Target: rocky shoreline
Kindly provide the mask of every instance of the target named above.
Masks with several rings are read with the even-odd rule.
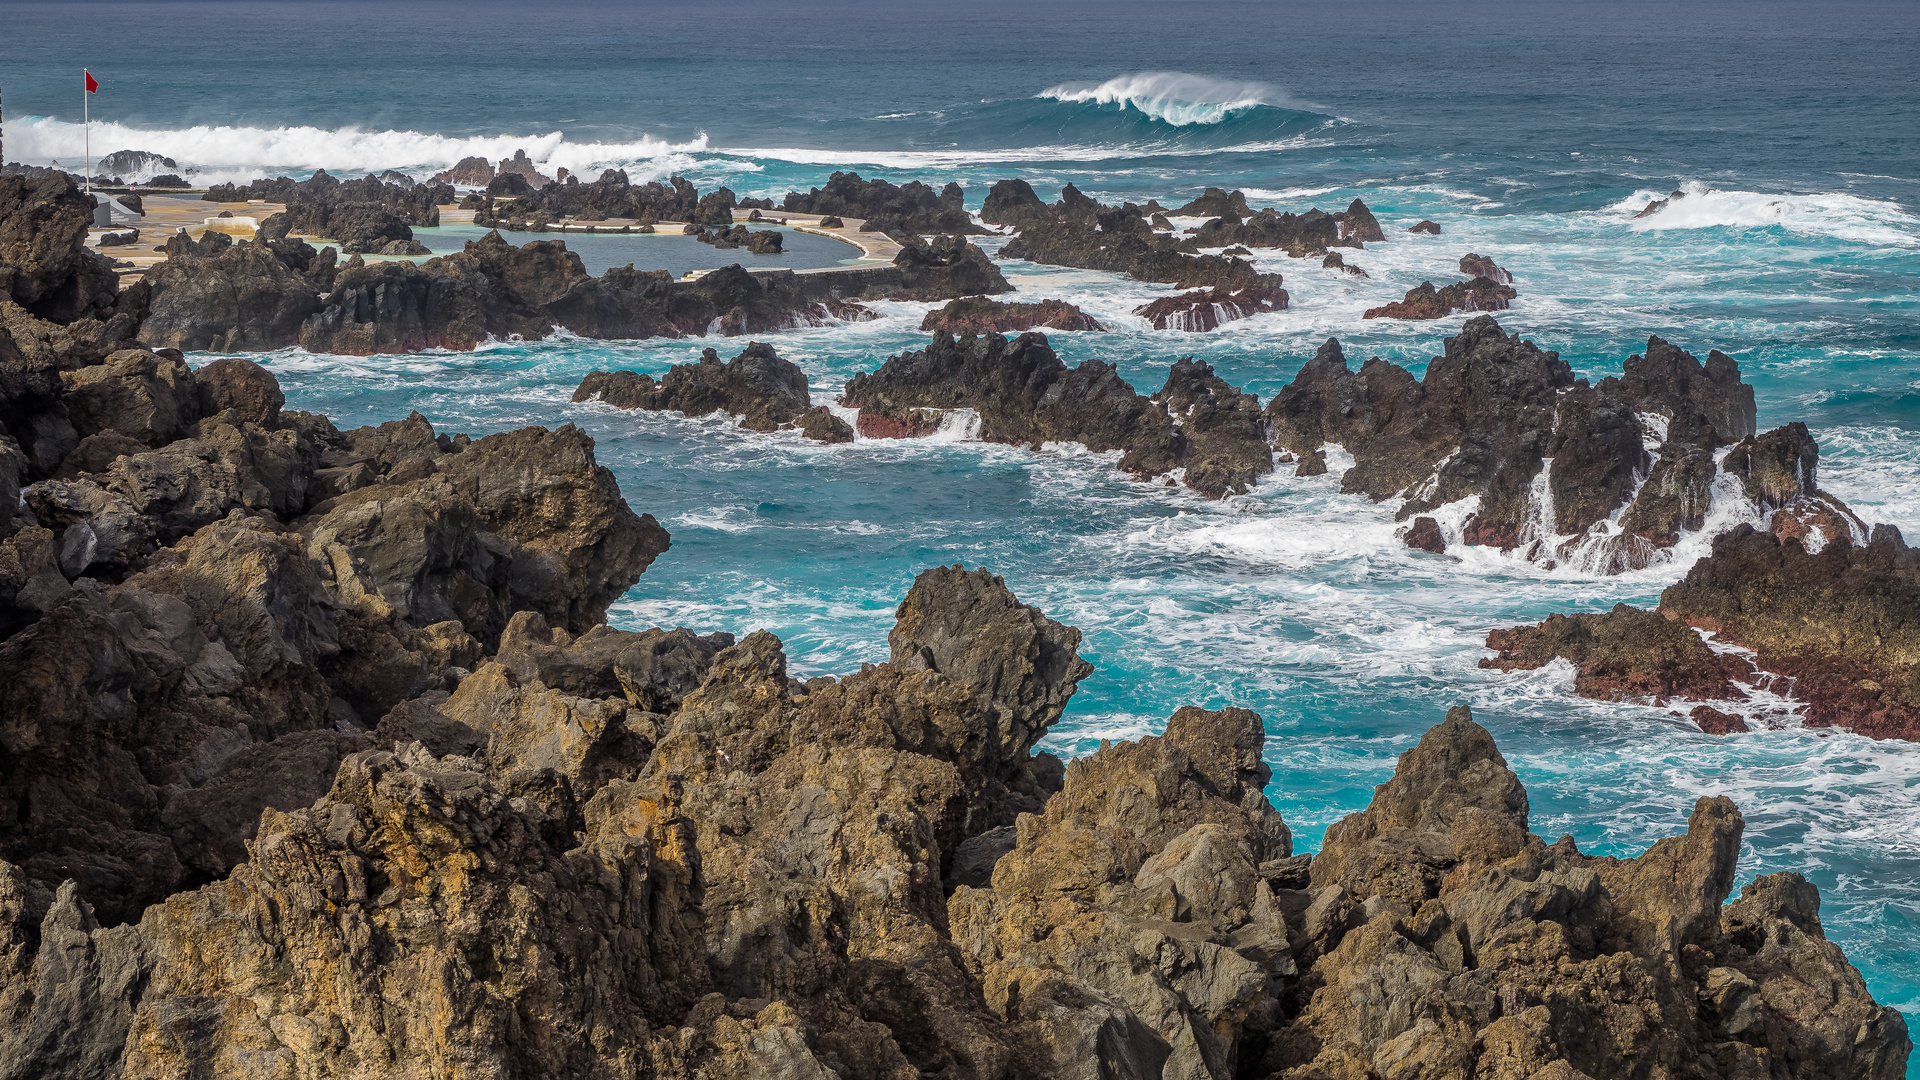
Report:
[[[563,243],[484,240],[423,266],[338,259],[292,238],[170,240],[169,259],[129,291],[84,243],[88,208],[64,177],[0,177],[0,1018],[0,1077],[707,1077],[1278,1080],[1419,1077],[1904,1077],[1910,1033],[1822,931],[1818,889],[1793,872],[1759,876],[1733,897],[1745,820],[1728,798],[1701,798],[1681,831],[1633,858],[1600,857],[1534,834],[1522,782],[1465,706],[1451,709],[1309,856],[1269,800],[1266,725],[1247,709],[1180,707],[1155,734],[1064,762],[1038,749],[1092,668],[1077,631],[1022,601],[985,568],[923,570],[897,607],[883,663],[799,681],[773,634],[612,629],[605,614],[671,544],[665,528],[630,505],[578,427],[454,436],[420,415],[350,430],[293,409],[268,370],[234,356],[191,370],[182,347],[381,352],[579,325],[609,337],[643,326],[749,331],[843,299],[735,267],[684,284],[630,270],[590,279]],[[1808,711],[1869,733],[1909,726],[1919,559],[1885,526],[1863,538],[1849,511],[1815,486],[1817,447],[1800,424],[1757,434],[1752,393],[1728,356],[1699,360],[1658,339],[1598,386],[1482,317],[1449,340],[1422,380],[1375,358],[1354,373],[1334,340],[1267,406],[1187,357],[1149,398],[1098,359],[1068,369],[1040,333],[945,333],[846,384],[864,435],[910,435],[968,408],[988,441],[1118,451],[1120,469],[1219,497],[1248,491],[1287,452],[1309,473],[1339,444],[1356,460],[1342,486],[1402,502],[1401,517],[1473,504],[1460,521],[1415,516],[1414,533],[1570,558],[1560,537],[1617,517],[1651,545],[1705,517],[1702,477],[1737,483],[1771,528],[1728,532],[1652,614],[1628,609],[1494,635],[1515,668],[1571,659],[1593,694],[1690,696],[1740,673],[1694,626],[1813,689]],[[593,372],[573,400],[707,415],[836,442],[853,434],[769,344],[664,373]],[[863,289],[924,299],[993,291],[993,264],[957,232],[917,241]],[[841,194],[941,216],[948,198],[852,179]],[[1025,317],[1007,307],[955,308],[956,318]],[[1350,208],[1332,235],[1357,242],[1365,221]],[[1241,216],[1232,192],[1198,200]]]
[[[1757,693],[1798,702],[1806,727],[1840,727],[1870,737],[1920,741],[1920,668],[1912,661],[1920,635],[1920,558],[1892,526],[1877,525],[1864,546],[1843,538],[1811,552],[1801,536],[1769,534],[1744,525],[1715,539],[1711,552],[1664,592],[1653,613],[1621,604],[1606,614],[1557,615],[1537,626],[1494,631],[1486,644],[1497,653],[1480,666],[1506,671],[1536,669],[1555,659],[1566,659],[1577,669],[1575,691],[1587,697],[1662,705],[1696,702],[1689,714],[1710,733],[1746,732]],[[1712,635],[1710,646],[1695,630]]]

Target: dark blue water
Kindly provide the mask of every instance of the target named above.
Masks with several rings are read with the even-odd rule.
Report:
[[[1023,175],[1048,195],[1069,180],[1102,197],[1174,200],[1219,184],[1289,210],[1366,198],[1393,238],[1355,254],[1367,281],[1280,257],[1259,260],[1286,275],[1293,306],[1198,336],[1148,330],[1131,309],[1166,290],[1096,273],[1006,265],[1021,294],[1078,302],[1115,332],[1055,337],[1069,362],[1099,355],[1150,391],[1176,356],[1196,354],[1265,399],[1328,337],[1419,369],[1458,323],[1362,323],[1360,314],[1479,251],[1513,269],[1522,297],[1501,320],[1600,375],[1657,333],[1696,352],[1729,351],[1756,386],[1763,426],[1805,419],[1822,442],[1822,482],[1870,518],[1920,530],[1920,4],[1208,4],[1162,3],[786,4],[0,4],[0,68],[10,160],[77,162],[80,66],[100,76],[93,150],[156,149],[210,180],[283,172],[436,171],[467,155],[527,151],[546,167],[672,175],[774,198],[842,169],[967,186],[974,206],[994,178]],[[1697,796],[1729,794],[1749,817],[1741,876],[1798,868],[1822,887],[1824,920],[1882,1000],[1920,1018],[1920,748],[1786,727],[1715,739],[1658,710],[1574,699],[1566,671],[1491,677],[1475,667],[1486,630],[1562,610],[1652,601],[1707,542],[1695,536],[1672,562],[1622,580],[1552,572],[1478,552],[1459,562],[1409,552],[1393,538],[1390,508],[1339,495],[1335,481],[1274,478],[1250,497],[1216,503],[1119,479],[1107,460],[1064,447],[1035,453],[965,440],[822,447],[708,420],[626,415],[567,401],[582,373],[614,365],[658,372],[708,343],[552,341],[409,359],[270,355],[293,403],[357,424],[420,410],[452,430],[576,422],[588,427],[633,504],[666,522],[675,543],[614,613],[622,624],[776,631],[803,673],[842,671],[883,656],[893,606],[920,567],[959,560],[994,568],[1025,598],[1083,629],[1096,665],[1054,740],[1066,752],[1156,729],[1179,704],[1247,705],[1268,719],[1275,801],[1310,850],[1328,823],[1364,803],[1400,753],[1453,702],[1470,701],[1529,786],[1536,831],[1623,855],[1680,830]],[[783,335],[777,343],[828,401],[848,376],[917,343],[922,304],[883,304],[881,320]],[[1632,213],[1676,187],[1691,194],[1649,220]],[[1443,224],[1439,238],[1403,233],[1423,217]]]

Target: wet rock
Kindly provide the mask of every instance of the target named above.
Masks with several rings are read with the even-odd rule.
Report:
[[[1186,441],[1185,482],[1193,489],[1214,498],[1247,493],[1258,479],[1273,470],[1273,458],[1259,404],[1253,395],[1241,393],[1214,374],[1212,366],[1186,357],[1172,365],[1166,385],[1153,397],[1178,423]]]
[[[1018,178],[1009,178],[995,182],[986,196],[980,212],[980,219],[991,224],[1023,227],[1031,223],[1043,223],[1051,220],[1051,210],[1037,195],[1026,181]]]
[[[1409,233],[1433,235],[1438,235],[1442,232],[1440,225],[1429,220],[1423,220],[1408,228]]]
[[[1491,257],[1470,253],[1461,258],[1459,265],[1460,272],[1471,278],[1485,278],[1497,284],[1511,284],[1513,278],[1510,272],[1496,264]]]
[[[601,400],[621,408],[677,411],[688,416],[704,416],[718,411],[739,417],[743,427],[765,433],[794,424],[811,409],[805,376],[797,366],[779,357],[773,347],[756,341],[731,360],[722,362],[713,348],[704,350],[698,363],[675,365],[657,382],[645,374],[626,372],[590,372],[573,394],[574,402]]]
[[[1239,291],[1250,288],[1280,288],[1281,275],[1260,273],[1244,259],[1194,254],[1200,244],[1195,240],[1155,234],[1139,207],[1129,204],[1118,207],[1102,207],[1069,184],[1045,218],[1028,218],[1019,235],[1002,249],[1003,256],[1046,264],[1125,273],[1139,280],[1169,283],[1184,289],[1203,288]]]
[[[1436,519],[1429,516],[1416,517],[1401,538],[1407,547],[1436,554],[1444,554],[1446,549],[1446,540]]]
[[[1064,301],[1044,300],[1037,303],[1014,303],[998,301],[983,297],[968,297],[951,301],[942,308],[927,312],[919,328],[923,332],[943,331],[958,336],[967,334],[1014,333],[1036,329],[1068,331],[1102,331],[1104,327],[1077,307]]]
[[[1513,288],[1482,277],[1436,289],[1429,281],[1405,293],[1403,300],[1367,310],[1362,318],[1435,319],[1446,317],[1456,311],[1488,311],[1505,310],[1517,295]]]
[[[1256,286],[1239,290],[1201,290],[1161,298],[1135,309],[1135,314],[1147,319],[1155,329],[1204,332],[1215,329],[1223,323],[1263,313],[1284,310],[1288,303],[1288,293],[1283,289]]]
[[[802,415],[799,424],[801,431],[807,438],[824,443],[841,443],[854,441],[855,429],[825,406],[811,408]]]
[[[1553,615],[1536,626],[1492,631],[1486,645],[1498,655],[1480,662],[1480,667],[1505,671],[1538,669],[1558,657],[1570,661],[1576,668],[1575,692],[1603,700],[1663,703],[1671,697],[1698,700],[1737,700],[1745,696],[1739,687],[1750,682],[1751,666],[1738,657],[1713,651],[1686,623],[1621,603],[1605,614]]]
[[[1323,260],[1322,267],[1337,269],[1355,276],[1365,278],[1370,277],[1360,266],[1346,262],[1341,254],[1337,252],[1328,252]]]
[[[782,238],[780,232],[769,230],[748,230],[745,226],[737,225],[729,229],[702,229],[695,233],[695,239],[722,249],[746,248],[752,254],[779,254],[782,250]]]
[[[856,374],[848,383],[840,403],[860,409],[859,429],[869,437],[926,434],[938,428],[941,412],[970,408],[980,417],[980,439],[1027,446],[1050,441],[1076,442],[1098,451],[1122,449],[1121,470],[1140,476],[1161,475],[1179,466],[1187,445],[1163,407],[1135,391],[1106,363],[1092,359],[1069,371],[1053,352],[1043,335],[1030,332],[1009,340],[997,334],[956,338],[938,332],[926,350],[893,356],[878,371]]]

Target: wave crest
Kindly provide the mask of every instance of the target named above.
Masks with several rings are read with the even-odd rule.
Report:
[[[1276,88],[1261,82],[1221,80],[1199,75],[1176,72],[1146,72],[1117,76],[1100,83],[1060,84],[1041,91],[1035,97],[1070,103],[1120,104],[1174,126],[1207,125],[1220,123],[1239,111],[1259,107],[1294,107],[1288,98]]]
[[[623,168],[649,179],[689,167],[692,155],[708,151],[705,135],[683,143],[643,137],[626,143],[570,143],[562,133],[460,137],[401,130],[364,131],[355,128],[204,126],[176,129],[146,129],[110,122],[93,123],[93,146],[104,153],[121,149],[145,150],[172,157],[206,183],[225,179],[246,180],[267,172],[308,173],[322,168],[351,174],[389,169],[424,176],[446,169],[466,157],[477,156],[497,161],[523,148],[545,173],[561,167],[590,176],[602,168]],[[84,153],[82,126],[46,117],[25,117],[8,125],[8,155],[25,162],[80,164]]]

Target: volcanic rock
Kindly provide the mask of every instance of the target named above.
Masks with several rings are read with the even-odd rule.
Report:
[[[1806,531],[1818,544],[1842,536],[1863,540],[1866,530],[1838,500],[1814,486],[1817,446],[1793,426],[1753,437],[1752,395],[1731,359],[1713,352],[1707,364],[1655,337],[1645,353],[1627,358],[1622,373],[1589,386],[1553,355],[1502,333],[1490,318],[1471,319],[1421,380],[1376,358],[1352,372],[1336,341],[1329,341],[1266,408],[1276,447],[1304,458],[1329,442],[1342,445],[1357,462],[1343,477],[1343,488],[1382,500],[1399,496],[1398,518],[1405,520],[1474,494],[1481,499],[1464,526],[1463,543],[1502,547],[1546,563],[1574,557],[1600,573],[1646,566],[1687,532],[1703,528],[1721,469],[1739,479],[1752,509],[1784,532]],[[1741,440],[1716,468],[1714,455],[1737,436]],[[1618,511],[1623,530],[1611,533],[1600,525]]]
[[[1328,252],[1322,262],[1322,267],[1339,269],[1349,274],[1364,278],[1370,277],[1360,266],[1346,262],[1341,254],[1337,252]]]
[[[1204,332],[1215,329],[1223,323],[1262,313],[1285,310],[1289,299],[1286,291],[1276,287],[1253,286],[1237,290],[1218,289],[1203,290],[1163,297],[1135,309],[1135,314],[1147,319],[1155,329]]]
[[[998,180],[990,189],[979,212],[981,220],[993,224],[1021,227],[1037,223],[1043,224],[1052,220],[1052,211],[1037,195],[1026,181],[1018,178]]]
[[[1362,318],[1435,319],[1446,317],[1456,311],[1488,311],[1505,310],[1517,295],[1513,288],[1483,277],[1477,277],[1469,281],[1452,284],[1437,290],[1430,281],[1406,292],[1402,301],[1366,310]]]
[[[865,219],[870,225],[884,221],[889,227],[877,231],[917,234],[979,234],[984,232],[963,209],[964,193],[958,184],[950,183],[939,192],[915,180],[899,187],[884,180],[866,181],[853,172],[834,172],[824,187],[811,189],[808,193],[792,192],[786,195],[781,206],[785,211]]]
[[[722,249],[745,248],[754,254],[780,254],[782,250],[782,234],[773,230],[749,230],[743,225],[735,225],[728,229],[699,229],[694,235],[697,240]]]
[[[1183,459],[1187,486],[1214,498],[1247,493],[1258,478],[1272,471],[1273,458],[1258,400],[1253,395],[1241,393],[1217,376],[1210,365],[1186,357],[1171,366],[1167,382],[1154,398],[1177,422],[1188,446]]]
[[[1441,225],[1429,220],[1423,220],[1408,228],[1409,233],[1436,235],[1441,234]]]
[[[601,400],[621,408],[655,411],[672,410],[694,418],[722,411],[739,418],[743,427],[764,433],[795,424],[810,408],[806,376],[796,365],[779,357],[772,346],[753,341],[734,359],[722,363],[714,349],[706,349],[697,363],[674,365],[657,383],[648,375],[629,371],[591,372],[575,390],[572,401]]]
[[[0,175],[0,299],[10,300],[34,316],[60,325],[91,317],[104,318],[113,310],[118,285],[108,260],[86,246],[85,239],[94,217],[92,203],[65,174],[56,173],[33,179],[15,175]]]
[[[1013,303],[992,300],[984,297],[967,297],[951,301],[942,308],[929,311],[919,327],[922,332],[944,331],[953,335],[1014,333],[1035,329],[1067,331],[1101,331],[1105,328],[1070,302],[1046,299],[1037,303]]]
[[[1483,278],[1498,284],[1511,284],[1513,278],[1510,272],[1496,264],[1490,256],[1483,256],[1473,253],[1461,257],[1458,269],[1470,278]]]
[[[470,156],[462,159],[453,167],[432,177],[432,182],[469,187],[484,187],[495,177],[495,171],[492,164],[486,157]]]

